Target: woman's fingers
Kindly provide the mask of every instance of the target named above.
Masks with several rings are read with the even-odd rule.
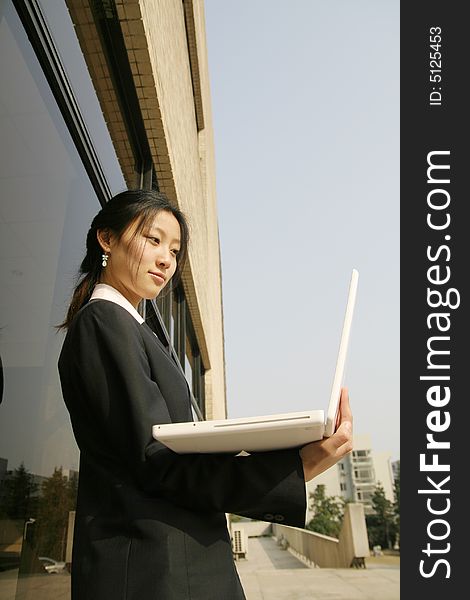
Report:
[[[335,432],[329,439],[336,450],[336,454],[343,456],[352,450],[352,423],[353,419],[349,401],[349,396],[347,388],[342,388],[341,392],[340,405],[338,416],[339,418],[337,427]]]
[[[305,480],[308,481],[332,466],[353,450],[352,426],[352,413],[350,408],[348,392],[346,388],[342,388],[337,421],[337,428],[333,435],[318,441],[308,444],[301,449],[300,453],[303,463]]]
[[[350,406],[348,389],[343,387],[341,391],[340,406],[340,411],[341,421],[346,420],[352,422],[352,412]]]
[[[349,396],[347,388],[342,388],[341,391],[340,401],[336,420],[336,424],[335,431],[337,430],[343,420],[352,422],[352,414],[349,401]]]
[[[324,439],[323,445],[326,451],[333,456],[343,456],[352,450],[352,424],[350,420],[346,420],[341,422],[336,432],[328,438]]]

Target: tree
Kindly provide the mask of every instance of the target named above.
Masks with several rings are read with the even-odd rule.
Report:
[[[344,511],[344,501],[340,498],[336,496],[326,496],[325,487],[324,483],[316,486],[315,491],[309,495],[312,501],[311,508],[314,513],[314,515],[305,528],[315,532],[333,537],[338,537],[341,527]]]
[[[4,492],[1,512],[9,518],[13,520],[26,520],[35,515],[36,511],[37,499],[35,495],[38,486],[34,482],[33,475],[26,470],[23,461],[19,467],[15,469],[10,477],[4,481]]]
[[[400,464],[398,463],[397,473],[394,484],[394,505],[393,505],[395,520],[395,528],[396,530],[395,543],[399,543],[400,525]]]
[[[68,479],[62,472],[62,468],[56,467],[52,475],[42,484],[37,521],[37,534],[39,553],[60,560],[64,560],[65,552],[69,512],[75,509],[77,483],[76,478]]]
[[[396,532],[394,506],[392,502],[386,498],[384,489],[379,481],[371,500],[374,513],[366,517],[369,540],[372,546],[377,545],[391,549],[392,546],[391,541]]]

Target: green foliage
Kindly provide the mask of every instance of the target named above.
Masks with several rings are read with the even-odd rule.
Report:
[[[64,560],[65,556],[66,541],[69,513],[75,509],[77,486],[77,478],[69,479],[62,474],[62,468],[55,468],[53,474],[42,484],[37,519],[37,535],[39,554],[49,556],[57,560]]]
[[[37,491],[37,486],[34,482],[32,474],[28,472],[22,462],[18,468],[14,470],[10,478],[4,480],[4,491],[2,504],[0,513],[13,520],[25,520],[35,516],[37,507],[37,498],[34,496]]]
[[[318,533],[338,538],[344,514],[344,500],[336,496],[326,496],[325,485],[321,484],[316,487],[314,492],[310,494],[311,505],[314,515],[305,528]]]
[[[396,537],[398,530],[396,522],[395,504],[386,498],[384,489],[379,481],[372,497],[372,504],[374,513],[366,516],[366,521],[370,546],[379,545],[390,550],[392,547],[392,542]]]
[[[395,479],[394,488],[394,495],[395,499],[394,504],[395,524],[397,531],[399,537],[400,525],[400,465],[398,465],[398,471],[397,475]]]

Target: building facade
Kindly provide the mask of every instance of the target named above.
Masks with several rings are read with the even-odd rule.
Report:
[[[373,451],[369,435],[354,435],[353,451],[342,459],[335,465],[307,484],[308,493],[313,493],[318,485],[324,485],[326,496],[336,496],[350,502],[358,502],[363,504],[365,514],[373,513],[372,502],[372,497],[378,485],[382,487],[388,500],[394,503],[394,478],[390,454],[385,452],[378,453]],[[309,518],[313,517],[313,511],[309,510]]]
[[[186,376],[192,390],[194,414],[204,418],[225,418],[226,407],[222,294],[216,196],[214,151],[203,0],[0,0],[0,179],[0,283],[1,287],[0,348],[2,371],[2,402],[0,406],[0,572],[27,574],[40,570],[29,551],[54,552],[53,560],[65,560],[69,517],[73,510],[79,455],[61,395],[56,363],[64,335],[54,327],[63,320],[85,247],[86,234],[94,214],[115,194],[127,188],[157,189],[165,193],[188,217],[191,236],[189,257],[180,286],[166,297],[141,304],[140,310]],[[0,578],[0,598],[34,597],[34,587],[12,577]],[[58,509],[48,517],[40,493],[53,485],[57,485]],[[45,531],[55,529],[60,540],[45,540]]]

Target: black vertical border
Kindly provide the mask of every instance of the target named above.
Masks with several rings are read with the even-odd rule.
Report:
[[[467,511],[468,494],[466,490],[469,429],[467,425],[469,395],[465,385],[465,375],[470,366],[470,354],[467,341],[470,330],[468,308],[468,235],[467,216],[468,192],[466,188],[468,167],[469,109],[465,91],[466,63],[468,56],[468,21],[464,15],[465,3],[432,1],[400,2],[401,45],[400,50],[400,134],[401,288],[400,293],[401,332],[401,453],[401,598],[405,600],[422,597],[428,600],[457,596],[457,589],[466,590],[467,555],[465,545],[469,530]],[[440,420],[444,423],[446,410],[450,418],[449,428],[433,435],[436,440],[450,442],[450,448],[437,450],[427,449],[430,413],[440,409]],[[437,177],[451,179],[448,184],[427,183],[428,152],[449,150],[449,155],[435,155],[434,162],[451,165],[449,170],[434,171]],[[432,385],[449,386],[451,396],[447,406],[432,407],[427,400],[427,390]],[[460,306],[430,308],[427,297],[428,288],[441,291],[443,297],[452,287],[451,304],[460,296]],[[433,341],[434,347],[450,351],[435,360],[434,364],[449,365],[449,369],[428,369],[428,342],[431,336],[449,336],[449,340]],[[450,197],[449,207],[439,211],[428,207],[428,194],[433,189],[445,189]],[[441,81],[430,81],[439,71],[431,62],[431,35],[436,34],[440,27]],[[426,472],[420,468],[420,454],[427,454],[426,463],[432,462],[432,454],[438,454],[438,463],[449,465],[450,471]],[[427,318],[433,312],[447,313],[450,324],[449,331],[439,332],[435,318],[428,327]],[[446,284],[431,284],[428,278],[428,268],[439,264],[441,280],[449,267],[450,279]],[[434,230],[427,225],[428,212],[436,222],[445,223],[449,213],[450,223],[446,229]],[[420,380],[423,375],[449,375],[450,381],[435,382]],[[439,92],[442,97],[439,105],[430,105],[430,92]],[[436,490],[437,486],[449,493],[419,493],[419,490]],[[432,202],[446,199],[445,192],[432,195]],[[440,514],[431,514],[430,509],[437,511],[447,511]],[[430,260],[427,255],[428,247],[432,256],[437,258]],[[432,99],[438,102],[439,96],[435,93]]]

